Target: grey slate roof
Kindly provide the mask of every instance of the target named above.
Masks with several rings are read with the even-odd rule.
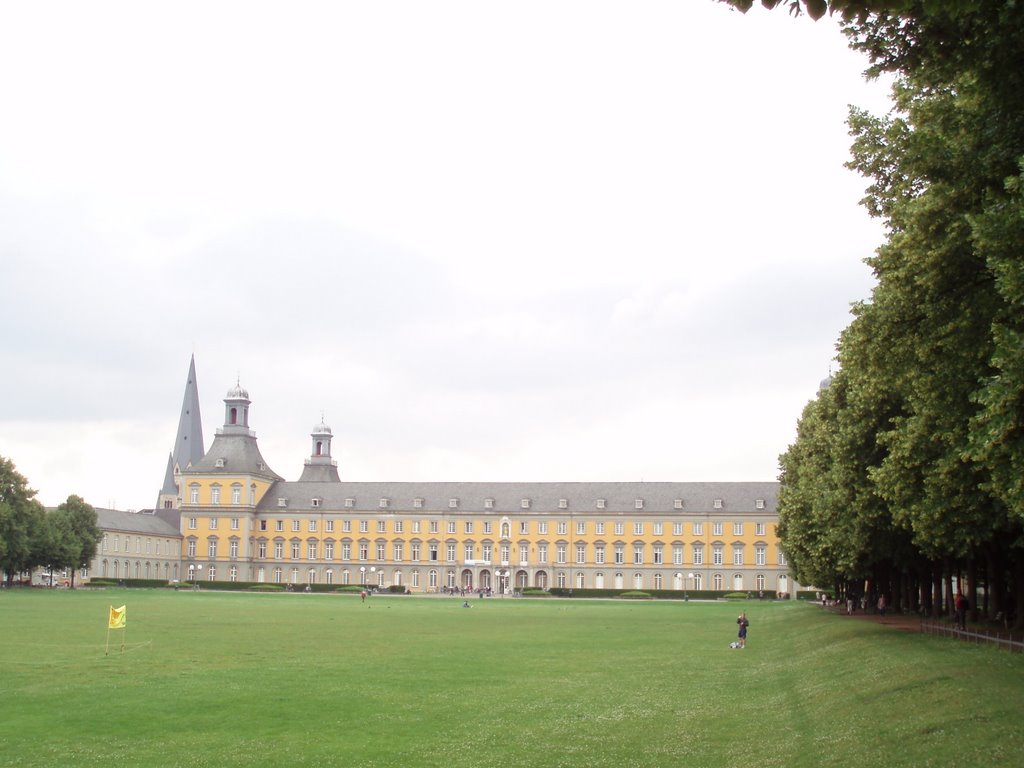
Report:
[[[778,482],[479,482],[296,482],[280,481],[270,488],[259,504],[261,514],[281,509],[278,499],[285,498],[289,510],[345,511],[345,499],[354,499],[352,510],[361,512],[414,511],[413,499],[423,499],[421,510],[428,512],[468,512],[497,514],[552,513],[566,512],[597,513],[597,499],[605,499],[604,513],[637,513],[636,501],[641,498],[644,503],[642,513],[648,516],[651,512],[724,514],[733,513],[776,513]],[[382,497],[390,500],[387,509],[379,507]],[[683,499],[682,511],[675,508],[675,499]],[[457,509],[449,508],[450,499],[458,499]],[[311,504],[314,496],[322,501],[317,509]],[[715,499],[722,499],[722,509],[714,509]],[[758,499],[764,500],[764,510],[755,508]],[[485,499],[493,499],[493,508],[485,508]],[[568,501],[566,510],[559,509],[562,498]],[[524,499],[531,500],[528,510],[521,507]]]
[[[98,527],[104,530],[127,532],[154,536],[169,537],[180,537],[180,533],[177,527],[172,525],[154,514],[145,512],[139,513],[99,508],[95,508]]]
[[[254,433],[240,434],[237,429],[223,435],[220,430],[206,455],[191,468],[195,473],[235,475],[240,473],[253,475],[275,481],[283,480],[280,476],[268,467],[259,450]],[[222,459],[222,466],[217,465]]]
[[[194,356],[191,357],[177,433],[173,449],[169,458],[161,494],[172,495],[176,493],[173,470],[176,464],[182,471],[200,461],[204,455],[204,444]]]

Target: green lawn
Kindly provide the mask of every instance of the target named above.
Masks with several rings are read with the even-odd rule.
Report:
[[[14,590],[0,595],[0,766],[444,766],[687,766],[1001,766],[1018,764],[1024,749],[1024,656],[896,631],[796,604],[744,603],[752,622],[747,650],[730,650],[738,605],[722,603],[477,599],[433,598],[331,595],[198,593],[137,590],[71,591]],[[104,655],[108,606],[128,605],[127,631],[110,631],[110,656]]]

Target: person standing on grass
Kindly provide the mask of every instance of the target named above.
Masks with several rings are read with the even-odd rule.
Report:
[[[958,591],[955,600],[955,604],[956,624],[958,629],[962,630],[966,630],[966,612],[968,608],[967,600],[963,594]]]
[[[878,611],[881,617],[885,617],[886,605],[886,599],[884,593],[878,598],[877,607]]]
[[[742,612],[737,619],[738,628],[738,640],[740,648],[745,648],[748,626],[749,628],[749,622],[744,611]]]

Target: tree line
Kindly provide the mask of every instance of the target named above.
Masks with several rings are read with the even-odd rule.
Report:
[[[6,586],[12,586],[16,578],[39,567],[48,567],[51,573],[65,568],[71,571],[71,586],[74,586],[75,569],[87,567],[94,557],[102,536],[95,509],[78,496],[72,494],[63,504],[49,511],[35,498],[36,491],[28,487],[28,481],[16,469],[12,461],[0,455],[0,566]]]
[[[1007,0],[846,0],[830,3],[764,0],[764,6],[786,5],[797,12],[838,13],[851,47],[867,55],[869,77],[892,73],[894,110],[882,117],[851,108],[848,124],[853,141],[851,167],[870,181],[864,206],[887,227],[884,242],[868,260],[877,281],[871,297],[853,306],[853,319],[837,343],[838,374],[801,413],[796,440],[780,458],[779,536],[798,580],[855,596],[884,594],[897,607],[939,615],[950,611],[958,588],[967,594],[973,619],[1009,618],[1024,625],[1024,3]],[[751,2],[725,0],[744,10]]]

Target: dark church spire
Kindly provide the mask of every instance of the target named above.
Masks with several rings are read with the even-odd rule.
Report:
[[[179,505],[178,475],[192,465],[198,463],[205,455],[194,354],[190,362],[177,433],[174,445],[169,457],[163,485],[160,491],[157,508],[173,508]]]

